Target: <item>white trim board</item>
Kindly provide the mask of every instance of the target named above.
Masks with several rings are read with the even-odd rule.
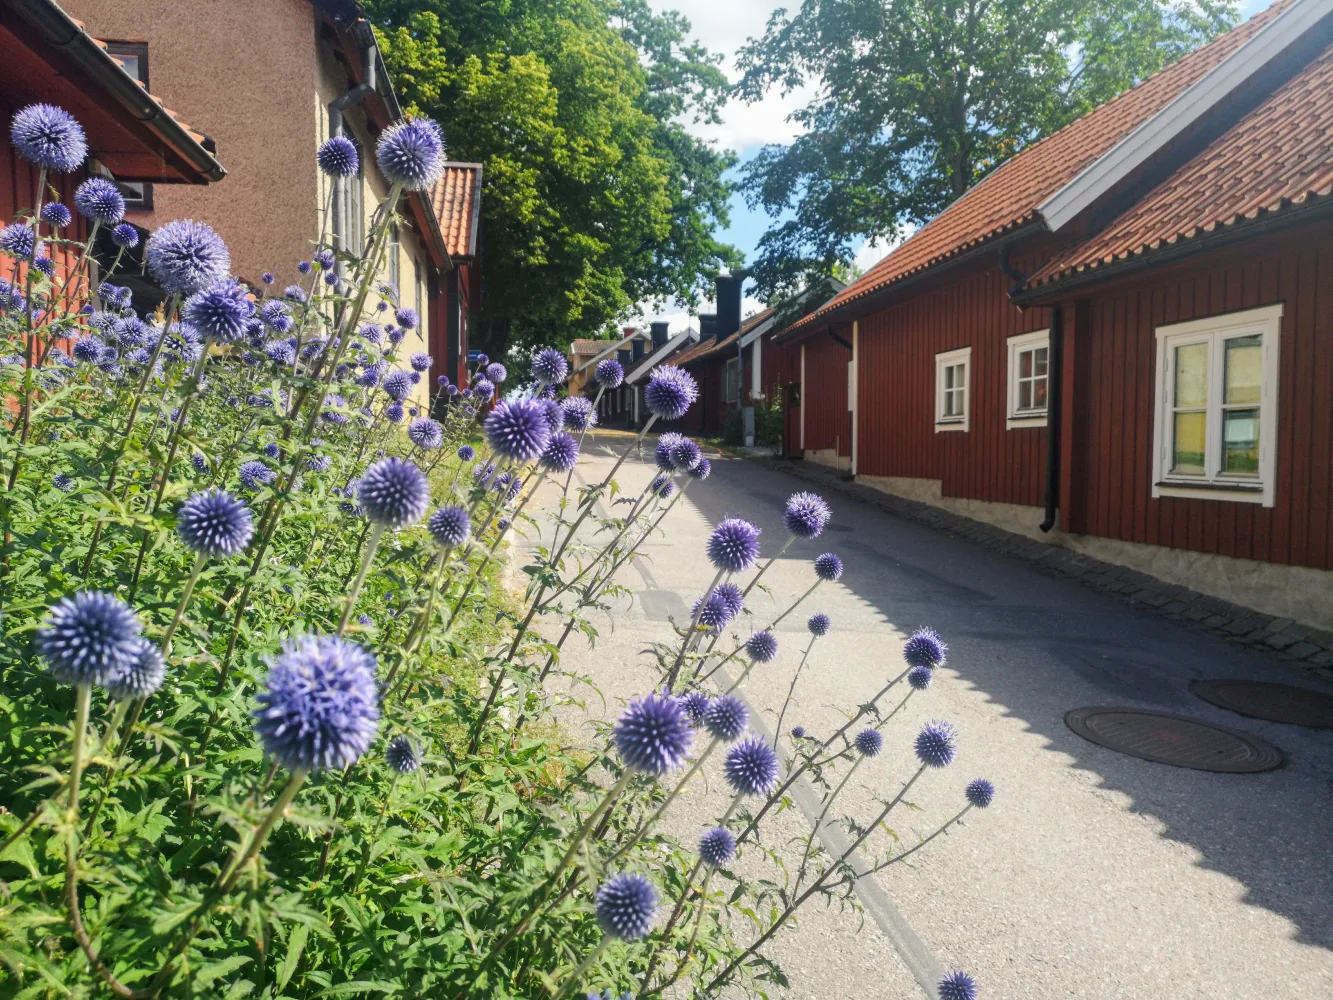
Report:
[[[643,359],[638,367],[634,368],[631,373],[626,376],[625,383],[630,384],[635,382],[644,374],[663,360],[684,342],[693,338],[693,331],[688,329],[669,339],[667,343],[660,348]]]

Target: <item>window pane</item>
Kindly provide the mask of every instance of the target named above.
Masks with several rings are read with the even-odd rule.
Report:
[[[957,366],[946,366],[945,371],[945,386],[946,390],[951,390],[956,387]]]
[[[1209,345],[1205,343],[1182,346],[1175,349],[1175,392],[1174,407],[1204,406],[1207,402],[1207,376]]]
[[[1048,372],[1048,348],[1042,347],[1034,350],[1034,374],[1038,376],[1045,376]]]
[[[1223,452],[1222,471],[1230,473],[1258,474],[1258,443],[1259,409],[1233,409],[1225,412],[1223,418]]]
[[[1225,340],[1225,403],[1260,403],[1262,347],[1262,336],[1257,335]]]
[[[1177,473],[1199,475],[1204,473],[1204,457],[1206,441],[1206,414],[1201,412],[1175,413],[1174,418],[1173,452],[1172,471]]]
[[[1021,381],[1019,384],[1019,389],[1018,410],[1032,409],[1032,391],[1033,385],[1031,381]]]
[[[1033,386],[1034,404],[1034,408],[1041,409],[1047,407],[1047,389],[1048,381],[1046,377],[1040,377],[1034,381]]]
[[[1030,378],[1033,373],[1033,363],[1035,351],[1028,350],[1019,352],[1019,378]]]

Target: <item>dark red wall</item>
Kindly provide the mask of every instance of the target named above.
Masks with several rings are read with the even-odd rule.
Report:
[[[850,456],[851,425],[847,396],[847,365],[851,358],[851,350],[837,342],[826,332],[805,340],[805,377],[802,391],[805,414],[804,449],[811,450],[837,449],[839,455]],[[850,343],[850,326],[840,328],[839,335]]]

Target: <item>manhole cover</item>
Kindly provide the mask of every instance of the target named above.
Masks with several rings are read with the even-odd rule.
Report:
[[[1066,713],[1065,720],[1071,730],[1093,743],[1139,758],[1181,767],[1223,773],[1253,773],[1277,768],[1282,762],[1281,752],[1271,745],[1247,734],[1184,716],[1141,710],[1114,708],[1082,708]]]
[[[1190,687],[1198,697],[1214,705],[1242,715],[1263,720],[1319,728],[1333,728],[1333,696],[1310,690],[1283,684],[1234,680],[1197,680]]]

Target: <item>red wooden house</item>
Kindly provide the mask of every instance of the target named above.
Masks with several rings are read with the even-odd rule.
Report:
[[[799,351],[805,402],[798,450],[806,457],[847,468],[860,480],[1275,614],[1327,627],[1333,624],[1333,319],[1327,292],[1333,271],[1333,5],[1325,0],[1285,0],[1008,161],[823,308],[779,334],[779,341]]]

